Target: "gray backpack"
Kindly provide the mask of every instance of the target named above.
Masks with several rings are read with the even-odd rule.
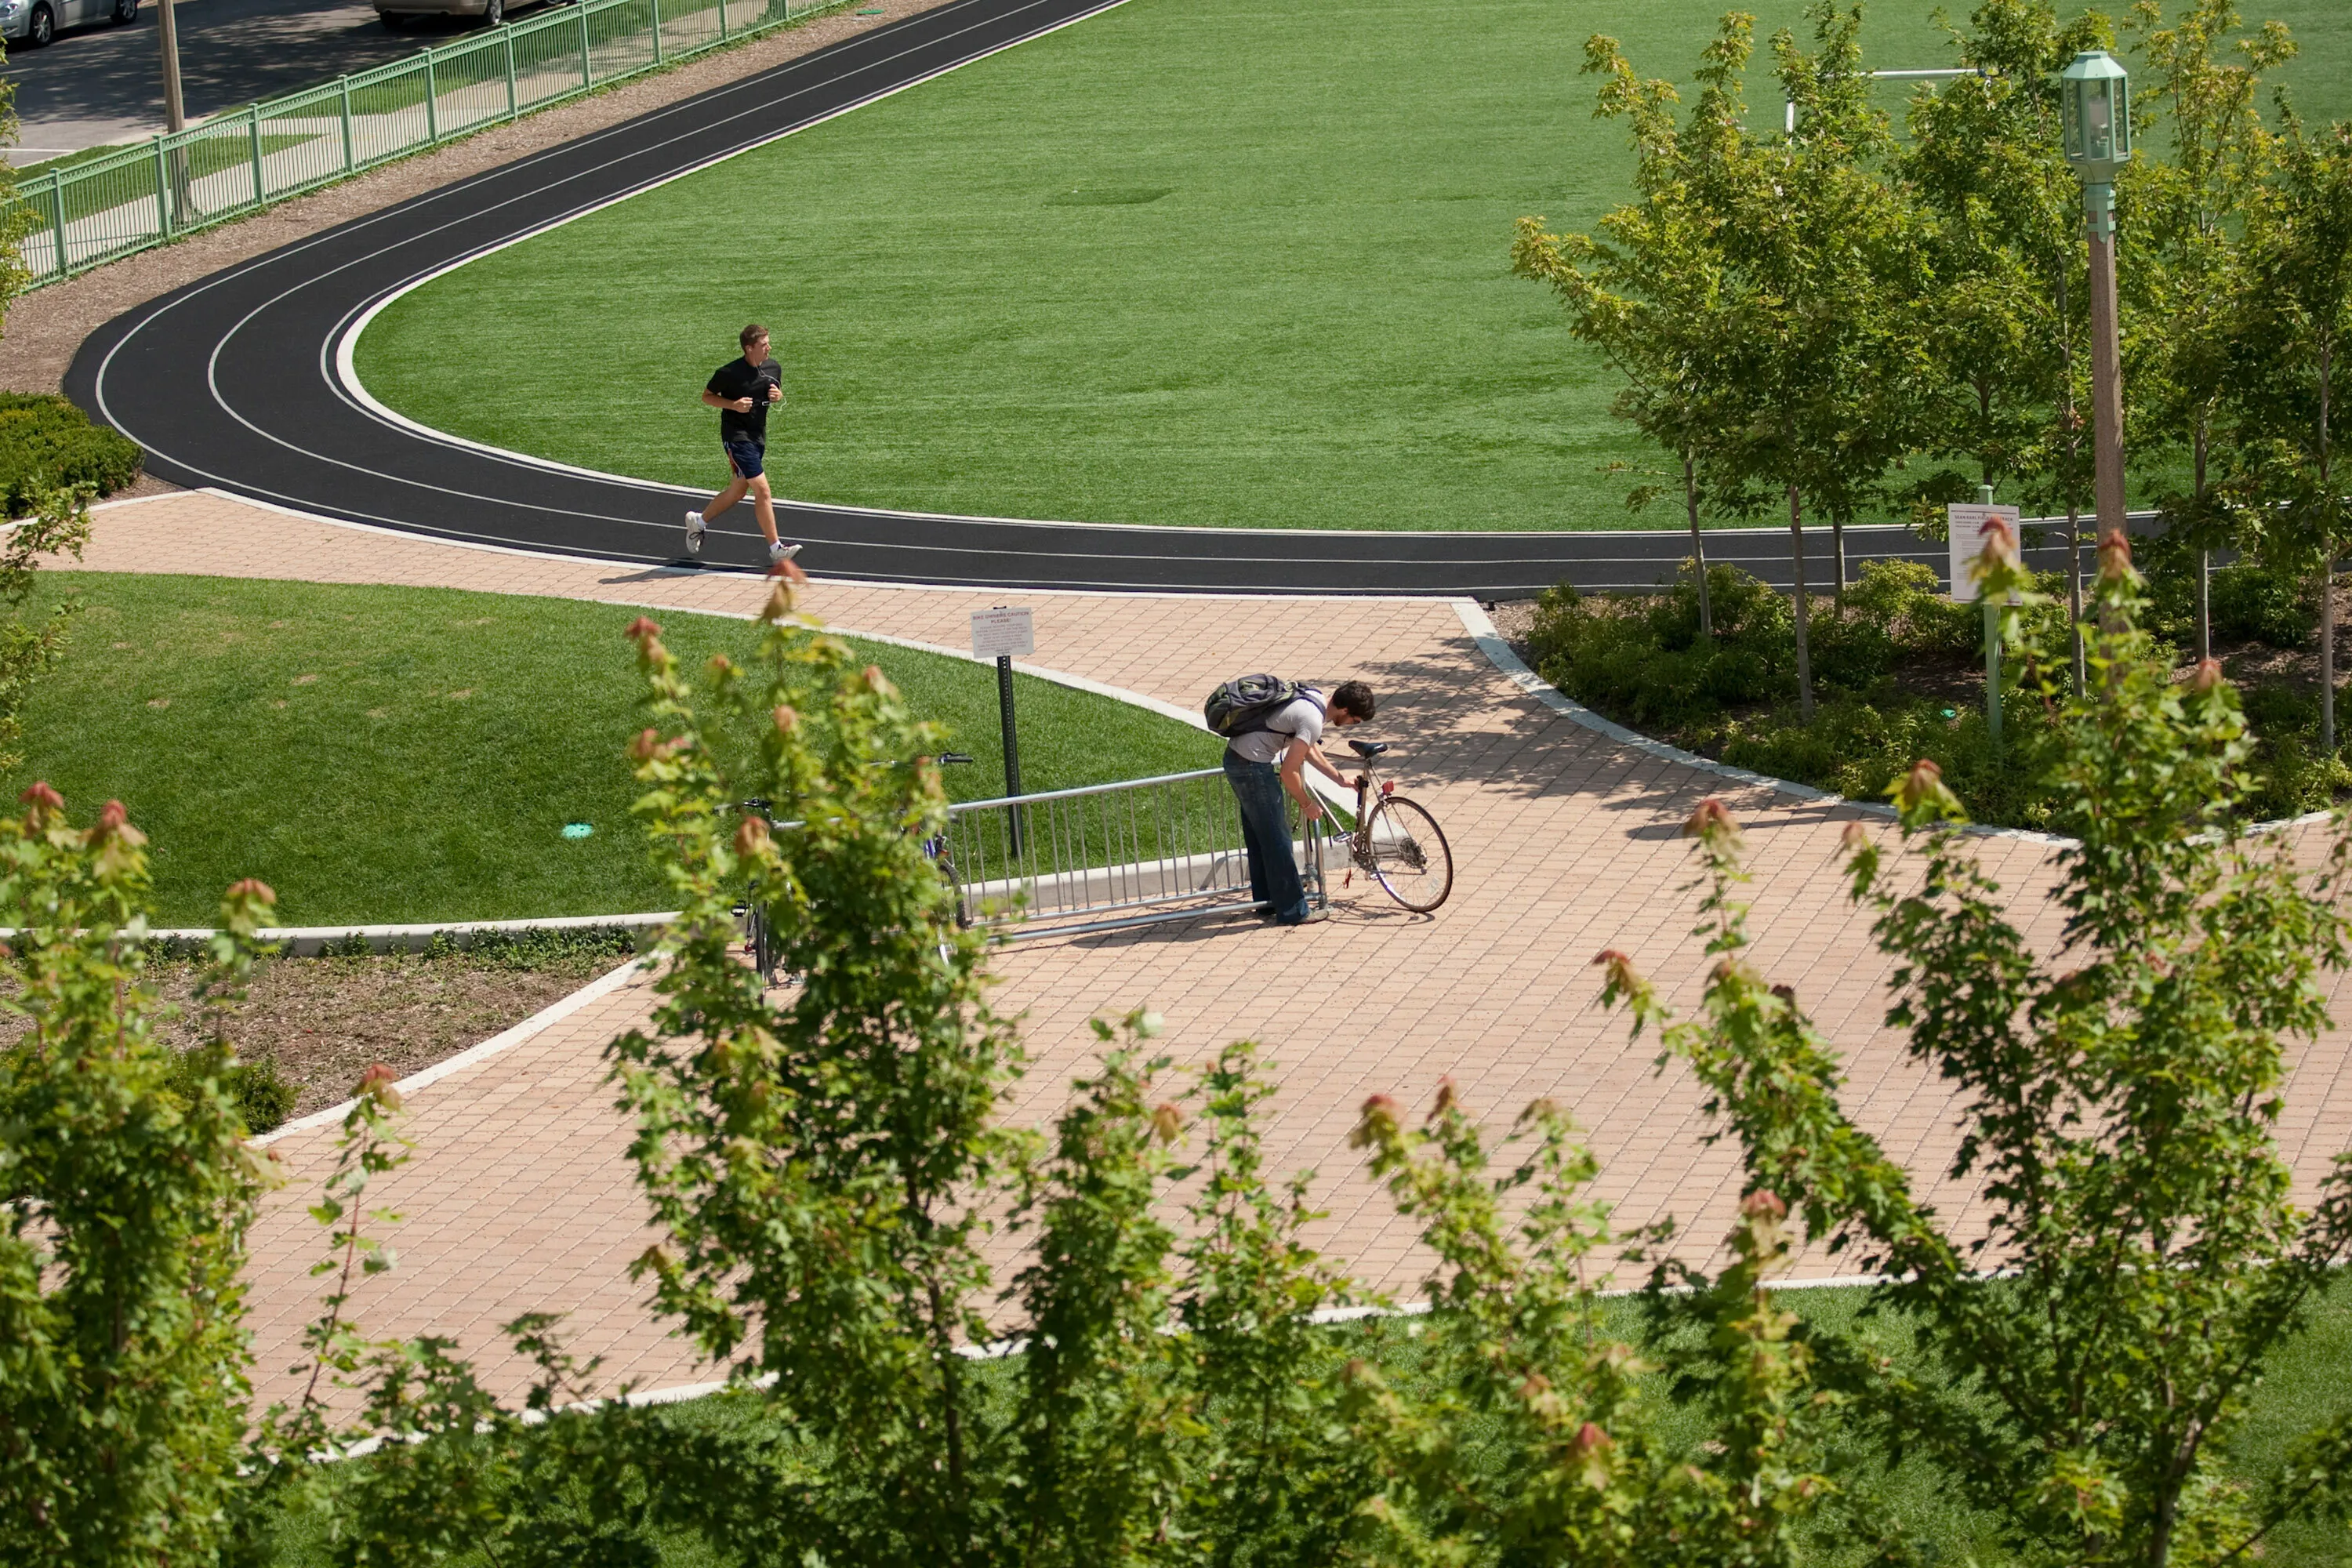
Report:
[[[1307,695],[1307,688],[1301,683],[1263,673],[1240,676],[1218,685],[1204,701],[1204,718],[1211,731],[1228,739],[1269,729],[1267,721],[1291,702]]]

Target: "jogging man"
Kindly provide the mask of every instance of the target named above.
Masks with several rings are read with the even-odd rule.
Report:
[[[766,540],[771,563],[784,562],[799,552],[800,545],[781,542],[775,523],[771,486],[763,469],[766,425],[771,406],[782,401],[780,368],[770,355],[769,332],[757,323],[745,326],[740,335],[742,355],[714,372],[702,395],[703,404],[720,410],[720,440],[730,468],[731,482],[699,511],[686,512],[688,553],[699,556],[710,520],[717,518],[749,493],[753,500],[756,520]]]
[[[1326,694],[1315,686],[1301,686],[1291,701],[1250,718],[1232,733],[1223,765],[1239,805],[1253,895],[1276,924],[1297,925],[1328,918],[1328,910],[1311,910],[1293,850],[1283,802],[1286,792],[1297,803],[1307,822],[1320,820],[1325,810],[1303,776],[1308,763],[1337,784],[1346,782],[1318,747],[1325,728],[1346,728],[1372,719],[1377,709],[1373,692],[1364,682],[1350,679]]]

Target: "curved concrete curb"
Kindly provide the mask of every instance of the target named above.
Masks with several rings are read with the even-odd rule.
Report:
[[[1745,784],[1763,787],[1801,799],[1828,805],[1838,805],[1895,820],[1898,815],[1886,804],[1852,799],[1796,783],[1748,772],[1669,745],[1622,726],[1579,704],[1529,669],[1502,637],[1485,611],[1473,600],[1452,601],[1459,619],[1496,669],[1532,698],[1577,724],[1644,753]],[[2077,842],[2066,836],[1969,823],[1960,829],[1970,836],[2010,838],[2055,847]],[[2324,810],[2249,825],[2242,832],[2248,837],[2329,822],[2336,814]]]
[[[440,923],[354,925],[265,929],[257,932],[257,941],[280,945],[288,956],[314,957],[338,950],[349,952],[353,942],[364,940],[371,953],[424,951],[445,936],[461,950],[472,947],[475,938],[503,933],[608,930],[638,933],[657,931],[677,918],[677,910],[658,912]],[[203,948],[218,932],[210,928],[173,928],[150,931],[148,939],[170,954]],[[0,928],[0,941],[16,934],[14,928]],[[634,940],[640,950],[644,943],[641,934]]]
[[[604,975],[496,1036],[398,1080],[393,1086],[404,1096],[527,1041],[564,1018],[622,987],[644,963],[634,956]],[[349,1098],[340,1103],[287,1122],[248,1142],[263,1146],[292,1134],[340,1122],[358,1102]]]
[[[1455,600],[1455,612],[1491,664],[1523,691],[1571,721],[1642,752],[1745,785],[1761,787],[1807,802],[1844,807],[1896,821],[1895,810],[1883,803],[1852,799],[1810,786],[1739,769],[1642,735],[1580,705],[1534,673],[1500,636],[1490,618],[1473,600]],[[2028,830],[1968,824],[1961,830],[1972,836],[2009,838],[2054,846],[2074,843],[2070,837]],[[2263,831],[2287,824],[2264,824],[2250,831]]]

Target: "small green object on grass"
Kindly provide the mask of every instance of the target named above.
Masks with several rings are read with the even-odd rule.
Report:
[[[564,825],[561,831],[563,838],[575,840],[587,838],[592,836],[593,829],[592,825],[584,822],[574,822]]]

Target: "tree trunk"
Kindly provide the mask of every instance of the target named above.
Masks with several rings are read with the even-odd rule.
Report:
[[[2319,345],[2318,459],[2321,505],[2322,560],[2320,612],[2321,654],[2321,718],[2323,754],[2333,756],[2335,750],[2334,660],[2335,624],[2333,586],[2336,518],[2330,468],[2329,432],[2332,356],[2330,340],[2323,334]]]
[[[2200,543],[2195,584],[2195,613],[2198,658],[2200,662],[2211,658],[2210,595],[2210,552]],[[2193,438],[2195,526],[2202,532],[2205,521],[2208,446],[2207,418],[2201,410],[2198,416]]]
[[[1712,637],[1713,632],[1706,552],[1700,525],[1693,459],[1686,449],[1682,455],[1687,514],[1693,546],[1701,636]]]
[[[1801,493],[1797,485],[1788,486],[1791,533],[1794,587],[1794,629],[1801,714],[1801,721],[1811,722],[1815,705],[1811,689],[1808,640],[1809,611],[1804,549],[1802,536]]]
[[[1834,572],[1833,606],[1842,609],[1843,589],[1847,581],[1847,563],[1842,521],[1832,518],[1833,568]]]

